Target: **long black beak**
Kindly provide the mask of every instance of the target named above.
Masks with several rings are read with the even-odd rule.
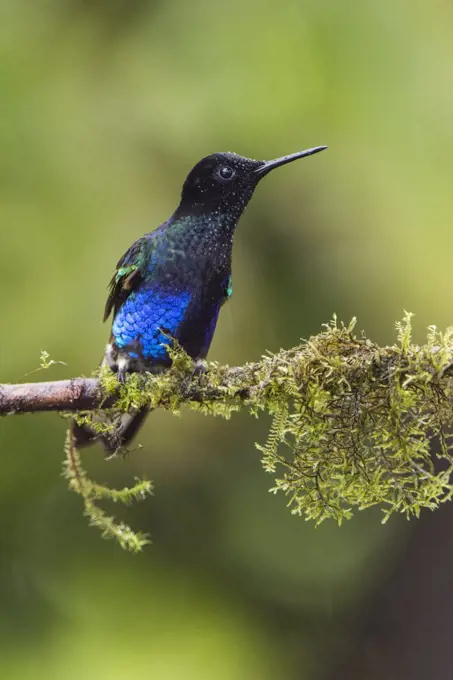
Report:
[[[327,148],[327,146],[318,146],[298,152],[269,161],[264,161],[262,165],[255,170],[255,173],[261,176],[266,174],[275,168],[279,167],[283,165],[291,162],[298,159],[315,154]]]

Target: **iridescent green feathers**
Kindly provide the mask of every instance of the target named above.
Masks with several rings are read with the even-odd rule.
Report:
[[[133,291],[138,288],[144,277],[149,260],[151,245],[154,239],[150,238],[150,235],[146,235],[135,242],[120,260],[117,265],[117,268],[109,284],[109,294],[106,303],[103,321],[106,321],[113,310],[115,315],[126,300]]]

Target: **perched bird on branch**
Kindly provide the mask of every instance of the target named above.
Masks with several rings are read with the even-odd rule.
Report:
[[[238,221],[260,180],[275,168],[323,150],[326,146],[319,146],[269,161],[254,160],[231,153],[215,153],[200,160],[189,173],[183,185],[180,203],[174,214],[154,231],[146,234],[135,242],[119,261],[111,283],[104,316],[105,321],[113,311],[111,338],[106,348],[104,361],[122,382],[130,372],[159,372],[172,365],[167,349],[174,339],[195,362],[205,359],[212,341],[220,309],[232,294],[231,265],[233,238]],[[87,423],[73,424],[74,439],[77,446],[84,446],[99,438],[107,451],[114,451],[128,443],[137,432],[148,412],[147,407],[138,411],[122,414],[114,430],[100,434]]]

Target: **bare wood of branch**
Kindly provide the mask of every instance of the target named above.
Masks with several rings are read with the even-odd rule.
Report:
[[[90,410],[99,408],[103,400],[103,396],[100,387],[100,380],[92,378],[72,378],[74,379],[36,383],[12,384],[0,384],[0,414],[17,414],[29,412]]]
[[[112,407],[117,399],[115,395],[106,398],[99,379],[78,377],[66,380],[17,384],[0,384],[0,415],[21,414],[31,412],[64,411],[87,411]],[[242,376],[242,367],[232,367],[227,370],[223,385],[209,386],[208,391],[209,399],[214,401],[225,397],[224,389],[232,379]],[[199,401],[201,394],[201,390],[198,392],[195,380],[185,391],[183,401]],[[248,390],[241,389],[239,396],[247,397]]]

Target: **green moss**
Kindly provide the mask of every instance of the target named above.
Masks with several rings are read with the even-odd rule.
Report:
[[[453,453],[450,433],[452,422],[452,387],[453,329],[441,333],[434,327],[429,327],[425,346],[414,345],[411,336],[411,315],[406,313],[403,321],[396,324],[397,340],[393,346],[381,348],[361,334],[358,338],[354,333],[355,319],[348,327],[334,320],[320,333],[294,348],[263,356],[260,361],[232,368],[211,361],[201,375],[194,374],[192,361],[178,348],[172,349],[173,368],[159,375],[134,375],[120,388],[111,372],[102,372],[101,380],[107,395],[119,392],[119,399],[112,413],[148,405],[154,408],[162,407],[177,413],[184,404],[205,414],[230,418],[233,412],[245,407],[253,415],[270,414],[271,422],[267,442],[257,445],[265,471],[275,477],[271,491],[285,493],[290,511],[318,523],[330,517],[341,523],[355,512],[377,504],[383,508],[383,522],[394,512],[417,517],[423,508],[433,509],[452,496]],[[443,460],[441,472],[435,464],[435,458]]]
[[[113,516],[109,516],[95,501],[105,499],[128,505],[134,501],[142,500],[152,493],[153,488],[152,483],[144,480],[137,480],[136,484],[132,487],[119,490],[100,485],[89,479],[82,465],[78,451],[75,447],[71,430],[68,430],[65,446],[66,459],[64,465],[63,475],[69,480],[69,487],[83,498],[85,515],[89,518],[89,523],[101,530],[101,535],[105,538],[115,538],[123,548],[132,552],[140,552],[146,544],[150,543],[149,537],[145,534],[133,531],[130,527],[123,523],[118,523]]]

